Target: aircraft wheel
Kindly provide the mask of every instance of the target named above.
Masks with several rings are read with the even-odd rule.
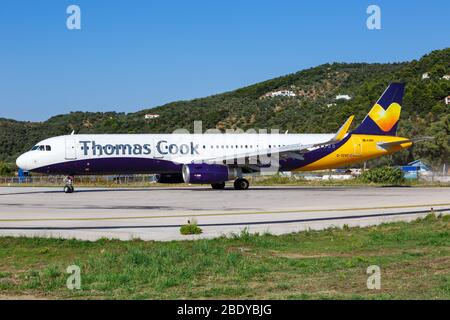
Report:
[[[67,193],[73,193],[74,191],[74,187],[72,186],[65,186],[64,188],[64,192]]]
[[[247,190],[249,188],[249,184],[248,180],[241,178],[237,179],[236,179],[234,183],[234,188],[237,190]]]
[[[217,190],[223,190],[225,187],[225,182],[221,183],[215,183],[211,184],[212,188],[212,189]]]

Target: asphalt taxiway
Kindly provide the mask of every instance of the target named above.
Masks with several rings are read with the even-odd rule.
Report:
[[[322,229],[330,227],[355,226],[364,226],[399,220],[408,221],[428,214],[432,208],[435,213],[450,214],[450,188],[419,188],[403,187],[399,188],[377,187],[278,187],[252,187],[247,191],[225,190],[212,190],[206,187],[166,188],[157,187],[128,189],[114,188],[77,188],[74,194],[66,194],[59,188],[0,187],[0,236],[40,236],[94,240],[105,237],[126,240],[136,238],[147,240],[174,240],[202,238],[208,238],[239,233],[246,228],[251,232],[279,234],[294,232],[309,229]],[[178,228],[194,218],[204,231],[201,236],[182,236]]]

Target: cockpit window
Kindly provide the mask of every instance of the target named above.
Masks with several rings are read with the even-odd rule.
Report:
[[[41,151],[51,151],[51,146],[49,145],[38,145],[34,146],[31,150],[34,151],[36,150]]]

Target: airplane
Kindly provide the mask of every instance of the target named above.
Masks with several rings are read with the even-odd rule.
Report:
[[[18,157],[16,164],[21,170],[49,175],[66,175],[64,193],[74,193],[73,177],[77,175],[139,174],[156,174],[160,183],[210,184],[213,189],[224,189],[227,181],[234,181],[234,190],[245,190],[249,188],[249,181],[244,177],[249,174],[262,174],[266,172],[310,171],[337,168],[364,161],[399,151],[411,147],[416,140],[396,136],[405,84],[401,83],[391,83],[358,127],[352,131],[348,132],[354,117],[350,117],[335,134],[298,134],[246,133],[200,134],[179,133],[171,134],[74,134],[49,138],[38,143],[29,151]]]

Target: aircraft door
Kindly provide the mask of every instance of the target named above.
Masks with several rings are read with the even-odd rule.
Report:
[[[76,152],[76,140],[74,136],[70,135],[71,136],[65,136],[65,159],[68,160],[72,160],[77,159]]]
[[[362,154],[362,142],[360,138],[357,138],[353,137],[354,155],[355,156],[361,156]]]

